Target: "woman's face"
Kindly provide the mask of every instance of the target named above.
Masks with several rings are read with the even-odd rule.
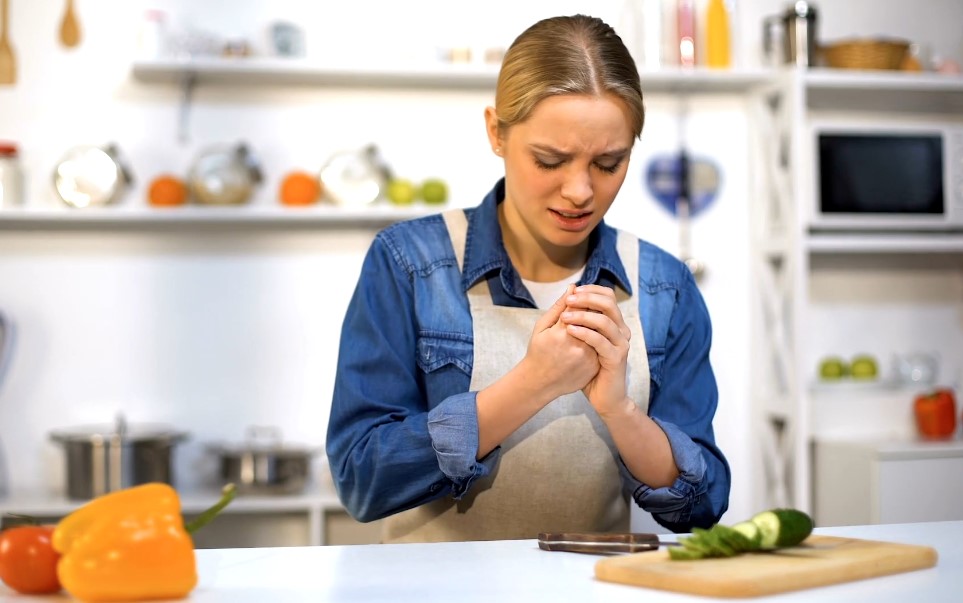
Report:
[[[625,178],[634,140],[629,112],[622,100],[611,94],[600,96],[568,94],[549,97],[539,102],[527,120],[513,126],[503,137],[499,137],[494,109],[489,108],[486,115],[490,140],[496,153],[504,158],[506,174],[506,195],[503,212],[504,223],[518,240],[531,242],[551,254],[559,248],[582,246],[612,204]]]

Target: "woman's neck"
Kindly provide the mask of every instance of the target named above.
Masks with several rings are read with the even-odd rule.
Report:
[[[537,239],[518,216],[511,215],[505,209],[505,202],[498,206],[498,216],[502,234],[503,243],[515,269],[523,279],[536,282],[554,282],[559,281],[581,270],[587,261],[588,249],[588,239],[574,247],[563,247],[552,245],[546,241]]]

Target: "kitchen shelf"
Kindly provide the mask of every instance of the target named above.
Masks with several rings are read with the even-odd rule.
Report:
[[[921,254],[942,253],[953,254],[963,253],[963,232],[890,233],[820,233],[811,233],[806,240],[806,246],[810,254],[884,254],[888,253]]]
[[[330,484],[320,485],[314,484],[301,493],[269,495],[240,494],[221,511],[221,520],[204,530],[202,535],[206,544],[203,548],[224,548],[226,543],[233,543],[237,535],[230,533],[241,525],[247,530],[256,530],[255,525],[267,528],[264,534],[271,535],[277,530],[287,530],[290,537],[290,519],[295,517],[298,540],[312,546],[329,544],[328,523],[333,517],[346,517],[346,512]],[[70,499],[61,494],[26,493],[0,497],[0,517],[11,515],[25,515],[47,522],[55,522],[82,506],[86,501]],[[182,514],[188,517],[198,515],[220,499],[220,490],[211,488],[192,491],[179,491]],[[283,539],[276,535],[256,546],[282,546]]]
[[[340,511],[345,510],[334,492],[316,487],[300,494],[274,495],[256,495],[240,494],[224,509],[222,513],[267,513],[289,511]],[[27,515],[39,517],[57,517],[65,515],[80,507],[85,501],[73,500],[61,495],[23,494],[0,498],[0,515],[7,513]],[[195,514],[207,509],[220,498],[220,492],[214,488],[208,491],[184,492],[179,493],[182,510],[185,514]]]
[[[425,87],[452,89],[495,90],[499,64],[449,63],[429,63],[418,65],[402,65],[328,64],[302,59],[266,58],[231,58],[207,57],[182,60],[149,60],[134,62],[132,71],[134,78],[145,83],[184,83],[189,81],[193,84],[294,85]],[[643,90],[648,93],[679,92],[722,93],[737,93],[771,81],[773,72],[769,70],[718,70],[702,68],[643,71],[641,75]]]
[[[182,207],[160,208],[123,206],[79,209],[23,208],[0,210],[0,230],[17,230],[40,229],[47,230],[111,228],[134,228],[169,229],[186,227],[281,228],[383,227],[398,221],[419,217],[442,211],[448,206],[419,204],[403,207],[381,204],[355,208],[327,205],[292,207],[253,204],[233,207],[188,205]]]
[[[809,109],[837,110],[841,107],[855,107],[862,111],[917,112],[949,114],[959,116],[963,109],[963,74],[907,73],[895,71],[880,71],[816,68],[805,71],[803,80],[807,91]]]

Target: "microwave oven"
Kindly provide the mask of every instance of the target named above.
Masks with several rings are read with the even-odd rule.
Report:
[[[835,125],[817,124],[813,129],[815,180],[810,230],[895,231],[963,231],[963,126],[937,126],[928,124],[895,126],[891,124]]]

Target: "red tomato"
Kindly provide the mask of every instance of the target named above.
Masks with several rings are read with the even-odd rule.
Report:
[[[37,594],[54,593],[60,591],[61,587],[57,574],[57,565],[60,555],[53,549],[52,540],[53,526],[19,526],[0,531],[0,578],[5,584],[19,593],[28,594]]]
[[[939,390],[918,396],[914,402],[914,412],[919,433],[925,438],[948,438],[956,432],[956,418],[955,399],[952,391],[948,389],[939,389]]]

